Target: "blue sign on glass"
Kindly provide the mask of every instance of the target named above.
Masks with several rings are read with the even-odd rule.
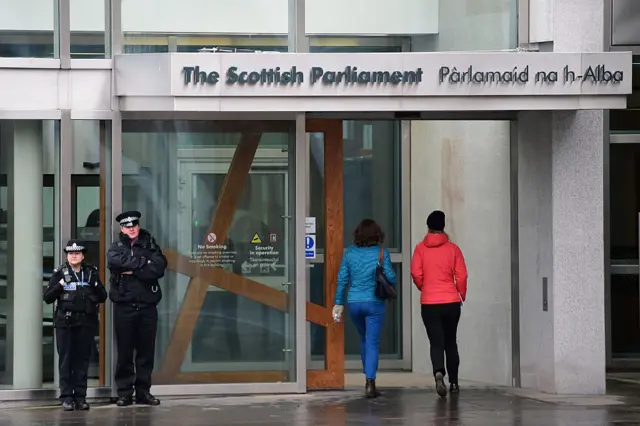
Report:
[[[308,259],[315,259],[316,257],[316,241],[315,243],[316,236],[312,234],[309,234],[305,236],[305,258]]]

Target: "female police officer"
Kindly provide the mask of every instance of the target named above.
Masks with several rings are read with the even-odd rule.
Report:
[[[44,300],[48,305],[55,301],[54,322],[59,360],[59,373],[60,397],[64,411],[81,410],[88,410],[89,406],[86,401],[87,379],[90,357],[99,320],[99,303],[103,303],[107,297],[107,292],[100,281],[97,268],[83,262],[86,249],[78,240],[70,240],[64,250],[67,256],[67,261],[55,270],[44,293]]]

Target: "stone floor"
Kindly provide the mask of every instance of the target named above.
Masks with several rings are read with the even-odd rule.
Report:
[[[432,389],[412,387],[398,388],[386,388],[382,397],[371,401],[362,397],[361,389],[350,389],[340,392],[317,392],[304,395],[266,395],[262,396],[165,400],[160,407],[136,407],[118,408],[112,405],[94,406],[90,412],[63,412],[58,408],[7,409],[0,411],[0,426],[57,425],[125,426],[230,425],[302,426],[306,425],[329,426],[354,425],[436,425],[495,426],[508,425],[539,426],[572,425],[597,426],[608,425],[625,426],[640,425],[640,400],[637,386],[613,383],[612,387],[621,386],[618,395],[591,398],[580,397],[546,400],[536,395],[514,394],[513,390],[467,386],[458,397],[438,398]]]

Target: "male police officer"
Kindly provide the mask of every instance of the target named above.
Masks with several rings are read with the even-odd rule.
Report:
[[[161,250],[149,232],[139,227],[141,213],[137,211],[128,211],[117,216],[116,220],[120,225],[121,230],[118,241],[114,242],[107,252],[107,263],[112,275],[109,296],[114,305],[114,324],[117,349],[117,361],[115,375],[118,397],[117,405],[123,407],[133,404],[133,394],[135,389],[135,400],[137,404],[159,405],[160,401],[150,393],[151,377],[154,365],[155,345],[157,325],[157,305],[163,296],[157,280],[164,276],[167,262]],[[134,370],[134,349],[136,353]]]
[[[44,294],[44,301],[48,304],[56,302],[54,323],[59,359],[59,375],[60,397],[64,411],[81,410],[89,410],[89,405],[86,401],[87,380],[90,358],[99,321],[99,303],[103,303],[107,297],[107,292],[100,281],[97,268],[83,262],[86,249],[79,241],[70,240],[64,250],[67,255],[67,261],[54,270]]]

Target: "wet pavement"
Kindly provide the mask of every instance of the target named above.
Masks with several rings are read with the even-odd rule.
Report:
[[[604,403],[588,405],[563,402],[551,402],[515,395],[500,390],[465,388],[459,396],[441,399],[430,389],[385,389],[382,397],[372,400],[365,399],[359,389],[339,392],[319,392],[302,395],[275,395],[198,399],[166,400],[160,407],[136,407],[118,408],[112,405],[94,406],[90,412],[63,412],[58,408],[7,409],[0,411],[0,426],[55,425],[127,426],[226,425],[301,425],[331,426],[354,425],[464,425],[468,426],[483,425],[499,426],[504,425],[546,426],[565,425],[608,425],[625,426],[640,425],[640,401],[631,395],[618,399],[603,399]]]

